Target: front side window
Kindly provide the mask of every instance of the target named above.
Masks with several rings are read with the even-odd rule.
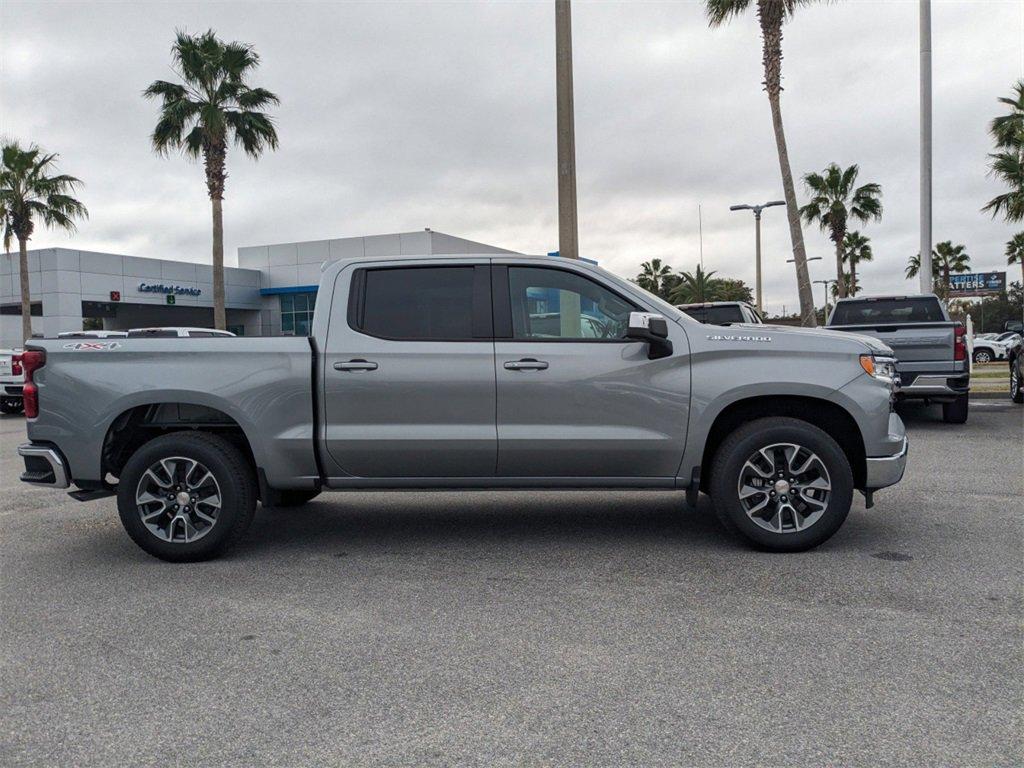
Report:
[[[316,299],[316,292],[295,293],[281,294],[280,298],[281,320],[282,335],[297,336],[309,336],[311,328]]]
[[[474,334],[474,284],[477,268],[471,265],[454,267],[423,267],[368,269],[363,272],[361,291],[353,311],[353,326],[366,334],[390,340],[433,341],[460,341],[471,340],[484,334]]]
[[[638,310],[635,305],[588,278],[568,271],[547,268],[510,266],[508,270],[511,304],[513,337],[517,339],[552,340],[623,340],[627,331],[630,312]]]

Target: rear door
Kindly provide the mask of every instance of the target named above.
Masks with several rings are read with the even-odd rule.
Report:
[[[497,444],[495,424],[495,381],[489,264],[448,258],[439,262],[394,263],[346,269],[339,274],[323,356],[323,382],[326,449],[336,468],[327,474],[371,478],[490,477],[495,471]]]
[[[688,343],[683,329],[673,322],[668,323],[674,354],[659,360],[648,360],[648,344],[624,339],[630,311],[652,311],[594,277],[569,268],[510,263],[494,265],[495,359],[497,386],[498,473],[502,477],[562,478],[569,483],[575,478],[675,478],[685,445],[690,387]]]

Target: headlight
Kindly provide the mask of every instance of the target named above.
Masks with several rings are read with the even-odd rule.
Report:
[[[876,356],[868,354],[860,355],[860,365],[867,374],[875,378],[882,379],[898,386],[899,379],[894,358]]]

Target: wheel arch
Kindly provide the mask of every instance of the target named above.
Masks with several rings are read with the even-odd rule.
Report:
[[[760,418],[773,417],[788,417],[803,421],[826,432],[838,443],[849,461],[853,475],[855,488],[863,488],[866,480],[866,453],[862,435],[854,417],[840,405],[830,401],[810,396],[792,395],[777,396],[754,396],[734,401],[723,408],[716,416],[708,432],[700,465],[701,469],[700,486],[706,493],[710,487],[712,465],[717,451],[728,435],[744,424]]]
[[[143,445],[156,437],[174,432],[189,431],[199,431],[217,434],[235,445],[246,459],[255,474],[259,465],[252,444],[243,426],[229,414],[215,407],[192,402],[162,401],[134,405],[124,410],[111,421],[103,440],[101,452],[101,477],[106,478],[109,474],[117,478],[132,454]]]

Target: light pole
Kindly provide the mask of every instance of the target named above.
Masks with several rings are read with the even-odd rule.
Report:
[[[920,290],[922,294],[933,292],[932,277],[932,123],[931,4],[930,0],[919,0],[920,50],[920,243],[919,270]]]
[[[823,290],[825,302],[824,305],[824,309],[825,323],[827,323],[829,310],[828,293],[828,288],[829,284],[834,284],[838,282],[837,280],[823,279],[825,280],[819,280],[811,281],[815,284],[823,284]]]
[[[755,218],[756,260],[756,272],[755,281],[756,305],[759,315],[763,310],[761,252],[761,213],[765,208],[785,205],[785,200],[778,200],[759,205],[739,204],[730,206],[730,211],[745,210],[752,210]]]

